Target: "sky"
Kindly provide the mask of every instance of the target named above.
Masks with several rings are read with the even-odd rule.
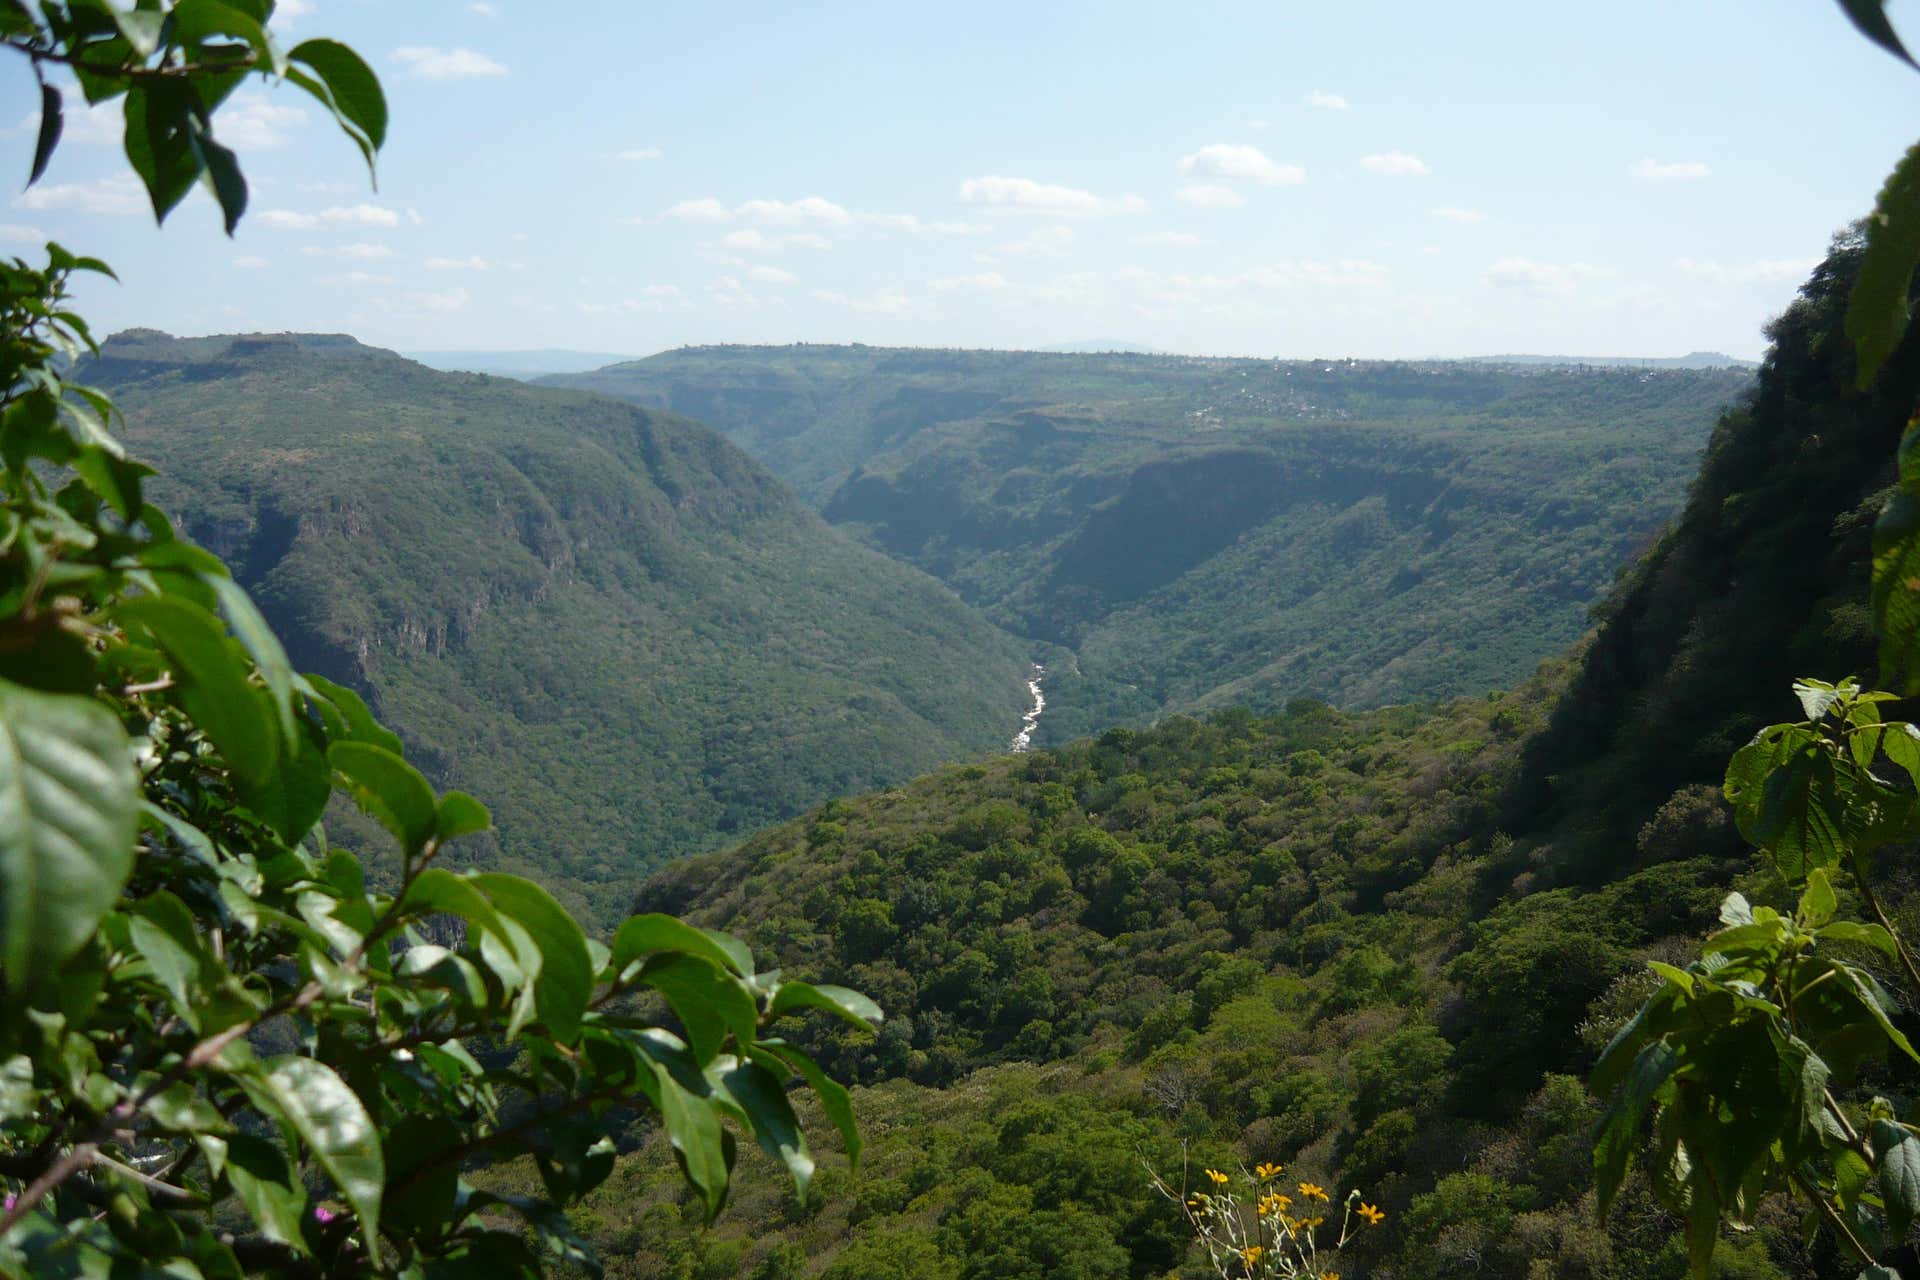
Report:
[[[1834,5],[1813,0],[1618,0],[1602,5],[1413,0],[1325,3],[640,4],[627,0],[282,0],[275,25],[285,43],[323,34],[354,45],[383,78],[393,121],[374,189],[354,148],[294,86],[250,86],[216,117],[215,134],[241,153],[253,202],[233,239],[198,193],[157,229],[120,152],[118,106],[70,112],[66,138],[41,184],[26,190],[38,99],[24,59],[0,65],[0,170],[16,183],[0,205],[0,253],[31,255],[47,237],[113,263],[122,283],[88,285],[80,302],[98,330],[343,332],[398,350],[567,348],[640,355],[689,343],[797,341],[1006,348],[1110,340],[1202,355],[1436,358],[1508,353],[1658,356],[1703,349],[1757,359],[1764,332],[1836,231],[1865,212],[1888,169],[1920,132],[1920,76],[1857,36]],[[1891,15],[1920,38],[1920,0],[1893,0]]]

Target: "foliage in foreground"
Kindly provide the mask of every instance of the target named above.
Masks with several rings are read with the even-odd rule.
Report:
[[[880,1011],[858,993],[759,974],[739,941],[658,915],[634,916],[601,946],[534,882],[501,873],[457,875],[435,864],[450,845],[490,827],[486,808],[457,790],[438,795],[351,690],[294,672],[278,639],[217,557],[181,538],[144,492],[150,474],[112,434],[113,404],[63,373],[92,343],[83,320],[66,309],[70,277],[106,267],[49,245],[46,269],[0,262],[0,1179],[0,1274],[15,1280],[136,1274],[226,1280],[244,1275],[541,1275],[550,1265],[597,1266],[564,1211],[613,1167],[602,1119],[617,1106],[655,1114],[705,1215],[725,1202],[740,1130],[783,1164],[804,1194],[814,1166],[786,1090],[795,1077],[810,1085],[854,1157],[859,1147],[846,1092],[777,1033],[779,1020],[817,1008],[869,1029]],[[128,11],[95,4],[0,6],[0,42],[75,70],[91,101],[127,94],[128,151],[162,218],[198,176],[210,182],[232,226],[244,209],[244,183],[212,136],[211,113],[249,71],[292,79],[329,104],[371,159],[385,126],[376,83],[345,48],[308,41],[283,59],[264,30],[272,4],[143,3]],[[349,798],[383,827],[395,853],[391,892],[368,892],[362,861],[328,845],[319,820],[332,797]],[[462,1177],[479,1159],[530,1162],[540,1182],[528,1195],[493,1196]],[[58,139],[59,95],[49,86],[35,178]],[[681,1032],[656,1024],[670,1008]]]

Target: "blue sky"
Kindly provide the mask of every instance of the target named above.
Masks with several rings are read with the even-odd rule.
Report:
[[[1510,352],[1658,355],[1713,348],[1749,358],[1834,230],[1863,213],[1894,158],[1920,134],[1920,77],[1857,37],[1832,4],[1809,0],[1672,0],[1579,7],[1485,0],[1352,4],[640,4],[517,0],[282,0],[284,36],[332,35],[358,47],[386,80],[394,123],[375,192],[350,145],[294,89],[249,89],[216,127],[244,156],[254,203],[236,238],[222,236],[211,202],[196,196],[156,232],[118,154],[118,112],[77,119],[43,184],[0,207],[0,252],[25,253],[46,235],[115,263],[123,284],[88,288],[82,303],[102,329],[342,331],[399,349],[570,347],[641,354],[689,342],[794,340],[1009,347],[1115,338],[1204,355],[1438,357]],[[0,77],[0,170],[25,180],[36,97],[26,67],[16,61]],[[1920,3],[1894,3],[1892,15],[1920,35]]]

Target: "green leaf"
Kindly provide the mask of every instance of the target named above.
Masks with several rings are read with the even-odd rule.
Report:
[[[1885,0],[1839,0],[1840,7],[1857,29],[1870,40],[1909,65],[1920,69],[1902,43],[1885,13]]]
[[[621,970],[640,957],[660,951],[681,951],[744,977],[752,975],[751,958],[744,945],[726,935],[688,925],[672,916],[652,913],[629,917],[616,932],[612,949],[614,968]]]
[[[436,820],[436,833],[442,844],[463,836],[483,832],[491,828],[490,814],[484,805],[472,796],[460,791],[449,791],[440,797]]]
[[[1881,925],[1842,920],[1831,923],[1820,929],[1817,936],[1824,941],[1855,944],[1871,947],[1894,959],[1898,957],[1897,947],[1891,934]]]
[[[1891,1002],[1879,985],[1869,974],[1850,966],[1838,965],[1838,969],[1848,982],[1861,1006],[1867,1011],[1887,1040],[1915,1061],[1920,1063],[1920,1056],[1903,1033],[1891,1021],[1889,1010]]]
[[[1873,532],[1872,607],[1875,626],[1880,637],[1879,658],[1883,682],[1902,677],[1901,686],[1909,695],[1920,690],[1920,433],[1909,428],[1896,451],[1901,483],[1879,513]]]
[[[302,42],[287,53],[289,63],[302,63],[314,73],[307,77],[295,67],[289,67],[287,77],[328,107],[349,137],[357,142],[372,172],[375,153],[384,146],[388,120],[387,105],[378,78],[357,53],[345,45],[332,40],[316,39]]]
[[[235,1077],[258,1107],[288,1124],[309,1149],[356,1214],[369,1242],[377,1238],[381,1197],[385,1179],[385,1164],[379,1135],[360,1100],[329,1066],[313,1059],[289,1055],[259,1063]]]
[[[147,189],[158,223],[163,221],[191,189],[200,174],[200,162],[189,139],[195,104],[190,89],[180,82],[153,80],[128,91],[125,104],[126,126],[124,144],[127,159]]]
[[[1703,1168],[1698,1168],[1689,1184],[1692,1194],[1692,1204],[1688,1215],[1686,1232],[1689,1260],[1689,1274],[1697,1280],[1705,1280],[1711,1273],[1711,1260],[1717,1244],[1722,1201],[1712,1179]]]
[[[242,587],[229,576],[221,573],[202,575],[219,600],[221,611],[236,636],[252,658],[272,695],[284,739],[292,746],[298,735],[297,715],[294,704],[294,673],[283,646]]]
[[[857,1167],[862,1146],[850,1093],[845,1087],[831,1077],[798,1047],[777,1039],[760,1041],[748,1049],[749,1056],[772,1069],[777,1063],[800,1075],[817,1095],[828,1117],[840,1133],[847,1149],[850,1165]]]
[[[166,15],[155,10],[129,11],[114,9],[112,13],[113,20],[133,51],[142,60],[150,58],[159,47],[160,38]]]
[[[1905,335],[1909,317],[1908,291],[1916,264],[1920,264],[1920,143],[1906,152],[1888,177],[1867,220],[1866,243],[1857,278],[1850,295],[1845,327],[1856,352],[1856,385],[1864,391]]]
[[[1855,1280],[1901,1280],[1900,1273],[1892,1268],[1879,1264],[1874,1264],[1861,1271]]]
[[[345,722],[345,737],[353,741],[369,743],[397,755],[403,754],[403,744],[398,736],[378,723],[360,695],[350,688],[336,684],[318,675],[308,674],[304,679],[338,712]]]
[[[332,770],[314,734],[303,724],[298,727],[273,776],[260,784],[241,783],[240,789],[248,809],[268,824],[287,844],[296,844],[310,832],[319,821],[332,794]]]
[[[472,882],[501,912],[523,926],[540,951],[541,965],[534,989],[539,1018],[557,1040],[567,1044],[577,1039],[581,1018],[592,995],[594,972],[581,927],[543,888],[525,878],[499,873],[486,873],[472,877]]]
[[[207,969],[218,967],[206,951],[196,921],[186,906],[173,894],[164,890],[153,893],[132,906],[129,913],[129,936],[136,952],[145,960],[156,978],[172,997],[176,1010],[197,1031],[201,1029],[197,1009],[205,994]]]
[[[633,1038],[654,1069],[663,1124],[684,1176],[700,1196],[706,1218],[710,1221],[725,1204],[731,1165],[730,1154],[709,1084],[679,1038],[657,1029],[647,1029]]]
[[[1904,1242],[1916,1215],[1920,1213],[1920,1142],[1903,1127],[1887,1119],[1873,1121],[1870,1133],[1888,1220],[1896,1242]]]
[[[753,1132],[763,1151],[786,1167],[800,1196],[804,1197],[815,1167],[802,1130],[778,1077],[754,1061],[740,1061],[729,1056],[719,1060],[708,1076],[747,1115]]]
[[[139,781],[130,756],[127,736],[112,712],[86,696],[39,693],[0,679],[0,961],[10,996],[22,995],[81,947],[116,901],[132,871],[140,802]]]
[[[444,913],[456,915],[503,940],[508,940],[510,936],[493,905],[468,877],[455,874],[442,867],[430,867],[419,874],[408,888],[402,902],[402,911],[409,915],[424,913]]]
[[[245,212],[248,202],[248,189],[234,153],[202,128],[194,127],[188,132],[189,143],[200,166],[201,177],[221,208],[225,231],[231,237]]]
[[[1656,1040],[1643,1048],[1635,1059],[1622,1087],[1602,1118],[1594,1145],[1595,1183],[1603,1216],[1626,1175],[1637,1138],[1640,1123],[1655,1094],[1679,1064],[1679,1055],[1665,1040]]]
[[[273,710],[264,691],[250,683],[247,665],[229,644],[223,627],[211,613],[177,596],[143,597],[119,605],[120,620],[145,630],[170,661],[174,685],[170,695],[218,747],[228,767],[242,780],[257,785],[268,783],[279,760],[279,736]]]
[[[1808,721],[1817,723],[1841,700],[1841,689],[1825,682],[1803,678],[1792,685],[1792,689]]]
[[[883,1012],[877,1004],[859,992],[833,985],[815,985],[802,982],[787,982],[780,985],[771,1003],[770,1012],[775,1017],[804,1008],[816,1008],[828,1011],[870,1034],[874,1029],[872,1024],[883,1020]]]
[[[264,1139],[236,1132],[226,1137],[226,1177],[264,1236],[304,1254],[303,1221],[306,1205],[305,1188],[278,1147]]]
[[[1798,883],[1813,869],[1835,865],[1841,856],[1842,844],[1833,761],[1817,743],[1809,743],[1790,752],[1769,771],[1762,784],[1759,806],[1750,821],[1741,825],[1743,833],[1770,853],[1782,876],[1790,883]]]
[[[1829,922],[1837,911],[1838,903],[1826,872],[1816,868],[1808,874],[1806,887],[1798,905],[1797,914],[1803,927],[1817,929]]]
[[[27,185],[31,186],[43,176],[61,136],[63,125],[63,109],[62,96],[54,86],[41,83],[41,115],[34,156]]]
[[[730,1030],[740,1045],[751,1044],[757,1029],[758,1009],[753,995],[737,976],[704,960],[680,951],[648,963],[639,980],[664,994],[686,1030],[691,1051],[703,1065],[714,1060]]]
[[[396,838],[409,855],[417,852],[436,834],[438,811],[432,787],[421,774],[397,754],[372,744],[352,741],[332,743],[327,752],[329,763],[341,774],[360,807],[383,824]]]

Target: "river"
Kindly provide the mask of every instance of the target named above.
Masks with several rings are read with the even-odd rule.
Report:
[[[1037,662],[1032,667],[1033,673],[1027,684],[1033,699],[1032,708],[1024,714],[1022,727],[1010,743],[1010,751],[1017,753],[1029,751],[1035,729],[1046,705],[1041,683],[1046,668]]]

